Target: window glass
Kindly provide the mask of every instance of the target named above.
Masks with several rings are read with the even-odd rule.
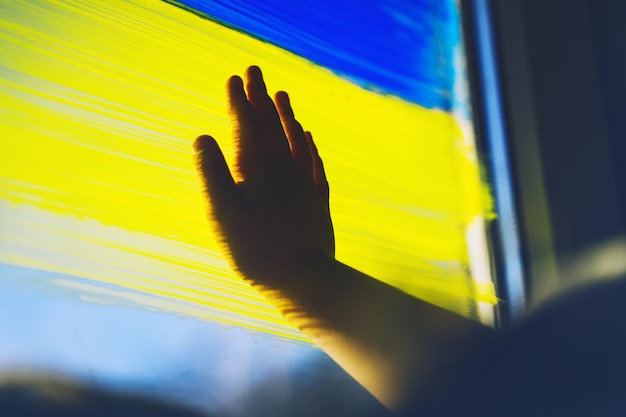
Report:
[[[224,95],[225,79],[254,63],[263,69],[270,91],[288,90],[298,119],[313,134],[327,170],[339,260],[414,295],[464,315],[489,320],[484,314],[495,301],[488,271],[482,225],[492,211],[488,188],[482,183],[472,133],[457,1],[331,1],[311,2],[195,1],[173,2],[136,0],[54,1],[0,2],[0,297],[0,327],[0,369],[48,369],[109,386],[159,392],[214,410],[235,412],[270,399],[287,407],[296,393],[322,383],[339,388],[326,396],[372,400],[268,303],[232,273],[221,256],[207,226],[200,187],[193,170],[190,141],[204,132],[216,137],[230,162],[233,155]]]

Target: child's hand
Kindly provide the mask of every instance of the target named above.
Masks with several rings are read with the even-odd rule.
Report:
[[[334,258],[334,236],[329,210],[329,191],[322,163],[309,132],[305,132],[295,118],[286,92],[278,92],[275,97],[276,106],[267,94],[260,68],[253,66],[246,71],[246,90],[241,78],[235,75],[228,80],[227,91],[236,151],[236,168],[241,181],[235,182],[215,140],[209,136],[200,136],[195,143],[197,165],[206,189],[213,229],[233,267],[254,284],[281,286],[277,280],[285,279],[321,260]]]
[[[442,398],[448,398],[449,387],[457,387],[456,364],[475,360],[473,354],[496,339],[491,329],[415,298],[335,260],[333,230],[328,207],[328,189],[321,161],[310,137],[294,118],[286,93],[278,93],[275,99],[278,109],[267,95],[260,70],[251,66],[246,73],[247,87],[245,92],[240,77],[232,77],[228,82],[228,97],[233,122],[239,182],[234,181],[217,144],[210,136],[200,136],[195,143],[198,166],[206,187],[214,229],[234,267],[270,301],[285,317],[306,334],[351,375],[390,409],[409,415],[417,415],[422,403],[430,402],[434,382],[441,381]]]

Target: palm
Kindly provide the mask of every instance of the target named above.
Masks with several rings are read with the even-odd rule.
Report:
[[[276,94],[276,106],[266,92],[261,73],[256,66],[247,70],[247,95],[240,77],[232,77],[228,83],[228,95],[237,152],[237,169],[242,181],[235,184],[218,146],[212,138],[203,135],[196,142],[200,170],[206,186],[214,229],[234,267],[246,277],[256,283],[269,284],[274,277],[285,276],[284,272],[321,257],[334,257],[334,239],[328,204],[328,188],[322,164],[309,133],[304,131],[295,119],[285,92]]]

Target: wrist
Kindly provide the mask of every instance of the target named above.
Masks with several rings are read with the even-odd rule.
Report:
[[[341,263],[333,258],[333,256],[325,254],[316,254],[297,259],[281,262],[280,265],[272,265],[262,270],[248,273],[242,272],[243,279],[255,288],[263,293],[268,292],[276,292],[281,293],[286,296],[297,296],[301,293],[308,294],[315,288],[322,288],[327,280],[333,276],[333,271],[337,269]]]

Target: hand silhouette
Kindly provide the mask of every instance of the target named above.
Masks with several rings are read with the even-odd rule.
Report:
[[[404,412],[412,409],[426,398],[436,374],[443,373],[475,346],[492,340],[491,329],[415,298],[335,260],[333,229],[329,211],[329,192],[322,163],[311,137],[296,120],[286,93],[278,92],[274,101],[268,96],[260,69],[253,66],[246,69],[246,90],[240,77],[234,76],[228,80],[227,92],[236,151],[236,170],[238,181],[234,180],[216,141],[211,136],[200,136],[195,143],[197,165],[206,189],[213,229],[232,266],[290,321],[300,329],[384,404],[392,410]]]
[[[294,116],[287,93],[276,93],[275,102],[268,96],[261,71],[257,66],[250,66],[246,72],[246,90],[241,78],[235,75],[228,80],[227,93],[236,150],[236,169],[240,181],[235,181],[215,140],[209,136],[201,136],[195,141],[196,161],[207,192],[213,229],[232,267],[253,284],[280,286],[276,280],[286,279],[311,264],[324,259],[334,259],[334,235],[329,210],[329,191],[322,163],[309,132],[305,132]]]

